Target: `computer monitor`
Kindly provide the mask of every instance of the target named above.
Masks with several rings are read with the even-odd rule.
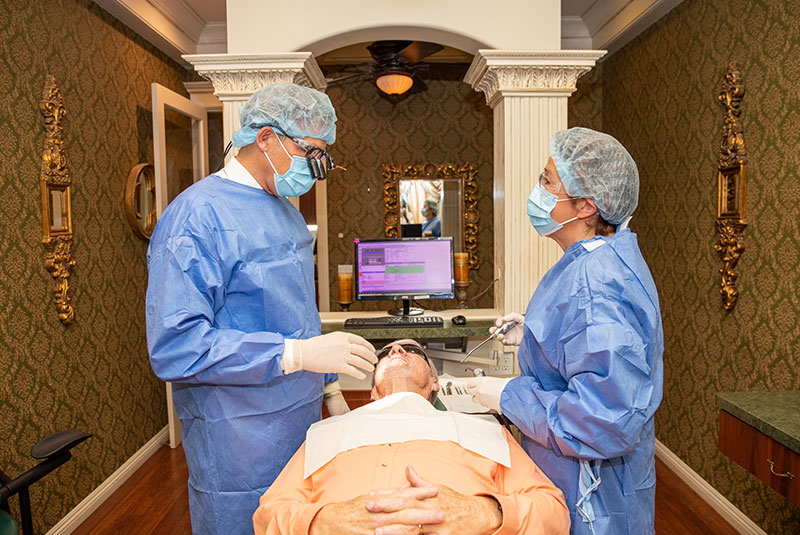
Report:
[[[417,223],[415,224],[401,224],[401,237],[422,237],[422,223]]]
[[[355,261],[356,267],[355,288],[356,300],[403,300],[403,308],[389,313],[400,315],[415,315],[422,314],[422,310],[409,308],[410,299],[450,299],[454,297],[453,254],[453,241],[451,237],[445,238],[412,238],[369,240],[355,240]]]

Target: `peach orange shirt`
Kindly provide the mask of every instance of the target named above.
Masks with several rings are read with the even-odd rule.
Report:
[[[270,488],[262,497],[253,518],[256,535],[306,535],[314,517],[325,504],[348,500],[375,489],[400,487],[405,482],[405,467],[410,465],[425,479],[434,484],[442,484],[465,495],[492,495],[502,506],[503,522],[495,535],[566,535],[569,531],[569,513],[562,494],[533,462],[507,431],[503,430],[510,449],[511,467],[506,467],[451,442],[424,440],[364,446],[340,453],[320,469],[303,479],[305,444],[296,453]]]

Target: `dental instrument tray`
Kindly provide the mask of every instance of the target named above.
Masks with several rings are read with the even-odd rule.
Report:
[[[443,327],[443,321],[442,317],[436,316],[385,316],[381,317],[353,318],[345,319],[344,328],[384,328],[399,327],[403,328],[414,327]]]

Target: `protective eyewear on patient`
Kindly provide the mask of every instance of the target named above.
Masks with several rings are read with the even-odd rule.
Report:
[[[279,135],[289,139],[304,152],[304,157],[307,161],[312,177],[317,180],[324,180],[328,177],[328,172],[334,169],[339,169],[346,170],[345,168],[335,164],[330,154],[327,150],[309,144],[297,138],[288,135],[279,127],[268,124],[262,125],[249,125],[256,130],[265,127],[270,127]]]
[[[422,357],[427,363],[428,361],[427,355],[424,350],[419,346],[415,344],[393,344],[378,351],[376,355],[378,360],[382,359],[390,354],[395,346],[400,345],[405,352],[415,354]]]

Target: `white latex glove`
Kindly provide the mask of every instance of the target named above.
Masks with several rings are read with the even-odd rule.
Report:
[[[478,377],[468,378],[467,385],[467,392],[472,395],[473,402],[483,405],[500,413],[500,400],[502,392],[506,385],[512,378]]]
[[[340,390],[340,392],[330,395],[326,394],[324,397],[325,402],[328,412],[332,417],[350,412],[350,409]]]
[[[504,324],[510,321],[514,321],[517,324],[509,330],[506,334],[501,334],[496,337],[497,340],[508,346],[519,346],[523,340],[524,330],[524,323],[525,317],[518,313],[512,312],[496,320],[496,326],[489,329],[491,335],[500,327]]]
[[[362,380],[367,376],[360,369],[369,372],[374,371],[374,365],[377,361],[374,346],[358,335],[342,332],[334,332],[303,340],[286,339],[284,353],[281,360],[281,364],[285,375],[299,370],[305,370],[320,373],[343,373]]]

